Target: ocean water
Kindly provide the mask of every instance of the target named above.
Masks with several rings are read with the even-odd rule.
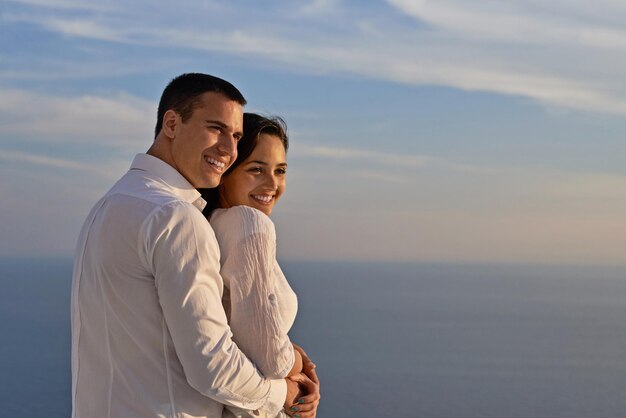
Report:
[[[626,416],[626,270],[618,268],[580,268],[524,266],[470,266],[402,264],[289,262],[281,265],[300,298],[299,314],[291,338],[304,347],[316,363],[322,384],[322,399],[318,416],[469,418],[541,417],[550,418],[610,418]],[[0,260],[0,405],[0,416],[70,417],[70,366],[69,300],[71,260]]]

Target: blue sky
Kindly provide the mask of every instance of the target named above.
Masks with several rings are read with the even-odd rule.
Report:
[[[127,168],[134,155],[150,146],[158,98],[167,81],[182,72],[199,71],[221,76],[238,85],[248,100],[247,110],[282,115],[290,126],[288,190],[275,212],[281,258],[453,262],[625,264],[626,224],[626,121],[626,3],[620,1],[538,0],[485,1],[435,0],[338,1],[154,1],[0,0],[0,236],[0,256],[70,256],[78,231],[90,207]]]

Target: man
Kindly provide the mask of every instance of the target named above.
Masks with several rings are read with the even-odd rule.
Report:
[[[212,229],[201,213],[205,203],[196,189],[216,187],[223,173],[236,158],[236,142],[241,136],[244,98],[234,86],[224,80],[204,74],[184,74],[171,81],[164,91],[159,104],[155,141],[146,154],[137,154],[130,169],[92,209],[80,233],[74,268],[72,292],[72,382],[73,418],[102,417],[221,417],[224,403],[274,417],[285,405],[290,411],[298,392],[298,384],[290,380],[264,378],[232,341],[221,301],[223,283],[219,273],[219,251]],[[310,381],[302,379],[310,393],[316,389]]]

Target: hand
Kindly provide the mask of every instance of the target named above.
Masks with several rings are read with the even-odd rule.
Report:
[[[300,353],[302,360],[302,372],[314,382],[319,386],[319,380],[315,370],[316,366],[310,359],[306,353],[301,347],[297,345],[292,343],[295,350],[296,350]]]
[[[294,381],[289,379],[285,379],[287,384],[287,394],[286,399],[284,404],[284,408],[287,412],[297,401],[297,400],[301,398],[304,394],[300,388],[300,385]]]
[[[290,381],[297,383],[304,393],[304,396],[299,397],[294,404],[285,408],[285,411],[294,418],[315,418],[320,399],[319,384],[313,381],[303,373],[299,373],[287,379],[288,383]]]

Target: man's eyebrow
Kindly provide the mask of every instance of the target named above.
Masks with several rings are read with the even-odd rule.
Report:
[[[228,128],[228,125],[221,121],[217,120],[211,120],[207,119],[206,118],[205,123],[210,124],[215,124],[223,128]]]
[[[223,129],[231,129],[228,125],[223,122],[218,120],[214,120],[206,119],[204,124],[216,125]],[[234,132],[233,130],[233,134],[239,137],[243,136],[243,131],[241,130],[235,130]]]

